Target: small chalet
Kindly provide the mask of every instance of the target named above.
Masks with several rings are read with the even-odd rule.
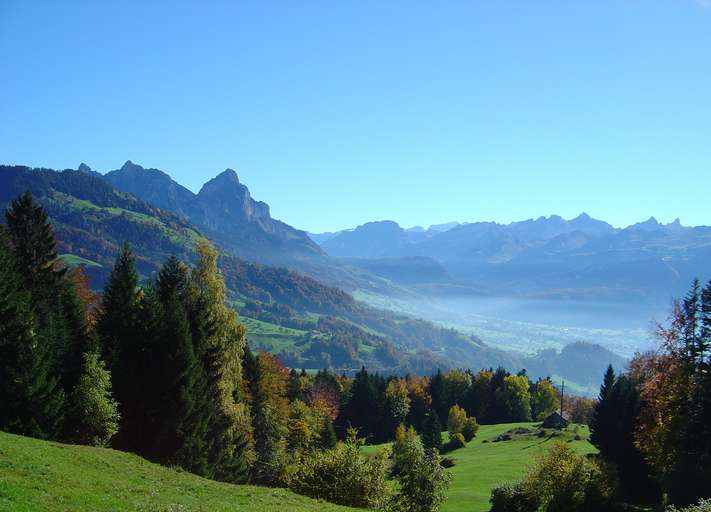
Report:
[[[548,428],[561,430],[568,426],[569,422],[565,417],[558,412],[553,412],[547,417],[545,419],[542,424],[542,428]]]

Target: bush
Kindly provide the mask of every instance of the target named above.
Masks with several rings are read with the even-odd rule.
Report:
[[[537,512],[539,503],[535,495],[527,491],[522,483],[515,484],[504,484],[493,489],[491,495],[490,502],[492,506],[490,512]]]
[[[456,433],[450,437],[450,440],[444,445],[442,449],[442,453],[446,453],[462,448],[466,446],[466,442],[463,435],[460,433]]]
[[[438,453],[435,449],[425,450],[419,440],[414,436],[402,436],[400,449],[394,455],[396,459],[396,465],[400,467],[400,472],[397,479],[398,483],[398,491],[393,497],[388,508],[388,512],[436,512],[444,501],[446,497],[446,493],[451,477],[444,469]]]
[[[694,505],[681,509],[677,509],[676,507],[672,506],[666,509],[666,512],[711,512],[711,499],[701,499],[698,504]]]
[[[477,422],[475,417],[468,417],[462,431],[462,434],[466,442],[471,441],[475,436],[479,429],[479,426]]]
[[[360,452],[360,447],[363,443],[363,439],[357,439],[355,430],[350,430],[346,441],[329,450],[305,455],[288,479],[289,487],[295,492],[334,503],[348,506],[370,508],[382,508],[388,500],[388,487],[386,479],[388,470],[387,453],[381,452],[371,458]]]
[[[403,462],[404,464],[406,459],[405,452],[408,450],[411,443],[417,440],[417,432],[411,427],[405,429],[401,424],[396,428],[395,435],[395,439],[392,446],[392,453],[393,463],[392,474],[397,475],[401,472]]]
[[[456,463],[454,459],[450,457],[442,457],[440,461],[440,465],[445,469],[449,468],[454,467]]]
[[[467,421],[467,417],[466,413],[463,408],[457,405],[453,405],[449,410],[448,417],[447,426],[450,437],[457,433],[461,433],[463,430]]]
[[[111,377],[103,362],[96,353],[90,352],[83,355],[83,369],[78,383],[70,398],[70,411],[68,415],[73,426],[68,437],[71,441],[83,444],[105,446],[118,430],[119,419],[118,406],[111,393]]]
[[[549,451],[542,455],[523,481],[517,484],[498,487],[491,492],[492,512],[601,512],[613,509],[615,490],[613,473],[607,468],[578,455],[566,443],[557,443]]]

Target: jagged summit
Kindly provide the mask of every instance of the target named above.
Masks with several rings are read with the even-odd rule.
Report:
[[[210,235],[214,239],[246,258],[267,263],[280,263],[305,256],[323,256],[323,252],[304,232],[297,230],[286,224],[271,218],[268,204],[253,199],[247,186],[241,183],[235,170],[228,168],[205,183],[197,194],[177,183],[166,173],[157,169],[147,169],[129,160],[119,169],[108,173],[103,177],[118,189],[132,194],[163,209],[180,214]]]
[[[83,162],[78,166],[77,170],[83,172],[92,172],[92,168],[85,163]]]

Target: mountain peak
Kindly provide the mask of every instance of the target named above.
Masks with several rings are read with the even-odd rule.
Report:
[[[223,182],[228,181],[238,183],[240,183],[237,173],[232,168],[228,168],[216,176],[213,181]]]
[[[135,164],[130,160],[127,160],[123,165],[120,170],[123,171],[127,171],[141,169],[143,168],[139,165]]]
[[[662,226],[653,215],[645,221],[634,224],[628,227],[627,229],[635,230],[640,231],[654,231],[659,230]]]
[[[79,171],[86,172],[90,172],[92,171],[91,167],[86,164],[83,162],[78,166],[77,170]]]
[[[585,212],[583,212],[574,219],[572,220],[589,220],[592,218]]]

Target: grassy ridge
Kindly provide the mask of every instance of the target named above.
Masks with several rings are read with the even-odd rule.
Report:
[[[33,511],[70,511],[74,512],[115,511],[175,512],[214,511],[267,512],[271,511],[320,512],[332,512],[354,510],[306,498],[282,489],[235,485],[216,482],[151,463],[135,455],[107,449],[68,445],[37,440],[0,432],[0,511],[26,512]]]

